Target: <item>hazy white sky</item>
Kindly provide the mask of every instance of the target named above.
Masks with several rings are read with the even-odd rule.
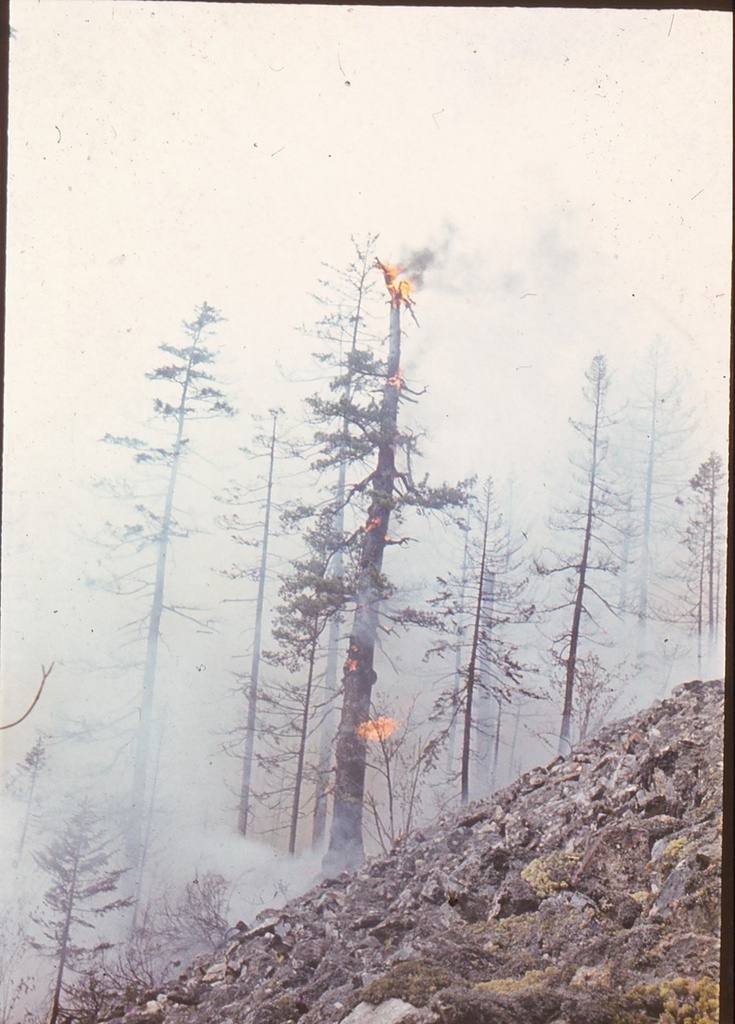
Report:
[[[350,256],[350,237],[379,232],[381,259],[398,262],[410,250],[433,245],[442,257],[416,301],[421,330],[407,330],[404,372],[430,389],[420,413],[432,432],[435,474],[551,474],[567,459],[566,427],[590,359],[599,350],[623,376],[657,335],[665,339],[692,388],[710,444],[724,449],[730,301],[731,15],[705,12],[283,6],[98,0],[14,0],[11,11],[10,178],[5,417],[5,495],[2,700],[6,720],[20,710],[35,687],[39,664],[57,658],[60,689],[64,661],[88,641],[85,532],[105,520],[88,487],[89,478],[114,470],[111,456],[98,442],[103,433],[139,433],[152,399],[142,375],[155,364],[160,341],[178,342],[178,325],[204,298],[228,316],[217,337],[233,401],[246,413],[286,401],[277,363],[306,374],[313,346],[294,328],[316,317],[310,298],[324,261],[340,267]]]

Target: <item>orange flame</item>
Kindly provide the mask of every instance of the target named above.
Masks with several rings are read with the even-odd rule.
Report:
[[[377,741],[387,739],[399,728],[400,724],[397,720],[385,717],[381,717],[374,720],[367,721],[360,724],[357,728],[358,734],[363,738]]]
[[[413,288],[411,281],[403,276],[405,269],[398,266],[386,265],[376,258],[375,265],[383,273],[384,279],[390,295],[392,304],[398,309],[402,305],[408,307],[414,305],[411,295]]]
[[[375,518],[370,520],[365,528],[365,533],[370,533],[381,525],[381,522],[379,518]]]
[[[399,371],[397,374],[387,379],[386,384],[388,386],[397,388],[399,390],[405,386],[405,380],[399,369]]]
[[[358,661],[354,659],[349,659],[349,658],[345,661],[344,668],[345,672],[351,672],[355,671],[358,667]]]

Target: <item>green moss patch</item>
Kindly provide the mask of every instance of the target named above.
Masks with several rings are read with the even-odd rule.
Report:
[[[390,998],[398,998],[417,1007],[425,1007],[437,992],[460,981],[457,976],[435,963],[427,960],[420,959],[401,963],[393,967],[383,976],[369,983],[361,993],[361,1000],[373,1004],[378,1004]]]

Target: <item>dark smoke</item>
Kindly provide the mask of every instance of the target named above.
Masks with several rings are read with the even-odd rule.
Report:
[[[427,247],[411,254],[408,259],[402,265],[405,269],[406,275],[416,287],[422,287],[424,273],[429,267],[433,265],[436,259],[436,255],[434,251]]]

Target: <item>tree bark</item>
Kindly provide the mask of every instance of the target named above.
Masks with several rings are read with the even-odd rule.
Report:
[[[75,852],[72,873],[72,877],[66,899],[65,916],[59,948],[59,959],[49,1020],[49,1024],[56,1024],[60,1008],[60,1000],[68,953],[72,917],[76,898],[76,892],[78,868],[81,851],[82,839],[80,831]]]
[[[457,719],[459,704],[459,695],[462,688],[462,640],[465,630],[464,623],[460,620],[457,627],[457,641],[455,653],[454,678],[452,698],[452,711],[448,734],[446,769],[446,781],[451,782],[454,762],[457,727]],[[470,514],[468,508],[467,524],[463,555],[460,597],[460,603],[461,615],[463,615],[467,583],[470,527]]]
[[[651,415],[644,501],[639,578],[638,618],[641,629],[645,632],[648,616],[648,591],[650,568],[650,548],[654,477],[657,449],[658,379],[658,356],[656,352],[654,367],[653,390],[651,402]]]
[[[473,714],[473,701],[476,679],[483,604],[483,587],[484,583],[489,525],[489,505],[488,507],[484,527],[481,559],[471,647],[465,690],[464,722],[461,767],[461,804],[467,804],[469,799],[469,785]]]
[[[288,853],[295,855],[300,805],[300,801],[304,770],[305,754],[308,736],[309,719],[311,710],[311,699],[317,650],[317,636],[311,642],[309,653],[307,683],[304,698],[304,705],[301,724],[293,796]]]
[[[262,637],[262,631],[270,526],[271,508],[275,453],[277,418],[278,413],[274,412],[270,447],[266,502],[261,550],[261,557],[256,605],[255,625],[248,697],[247,713],[238,809],[238,830],[243,835],[247,834],[249,823],[257,707]]]
[[[330,873],[353,869],[363,858],[363,816],[366,762],[366,739],[359,734],[358,727],[370,719],[371,692],[377,677],[373,667],[380,603],[380,576],[393,499],[396,474],[395,455],[400,383],[399,373],[401,336],[400,319],[401,296],[391,293],[389,349],[381,409],[377,467],[372,478],[372,497],[364,532],[359,570],[354,618],[343,680],[344,694],[336,748],[336,768],[334,806],[329,847],[324,859],[324,869]]]
[[[578,581],[575,598],[568,654],[566,662],[565,696],[559,738],[558,753],[565,755],[571,751],[570,737],[574,690],[576,675],[576,666],[582,614],[584,609],[584,599],[594,517],[595,511],[599,429],[602,401],[602,377],[599,371],[596,382],[594,423],[591,444],[591,454],[588,498],[586,512],[583,548],[578,569]]]

